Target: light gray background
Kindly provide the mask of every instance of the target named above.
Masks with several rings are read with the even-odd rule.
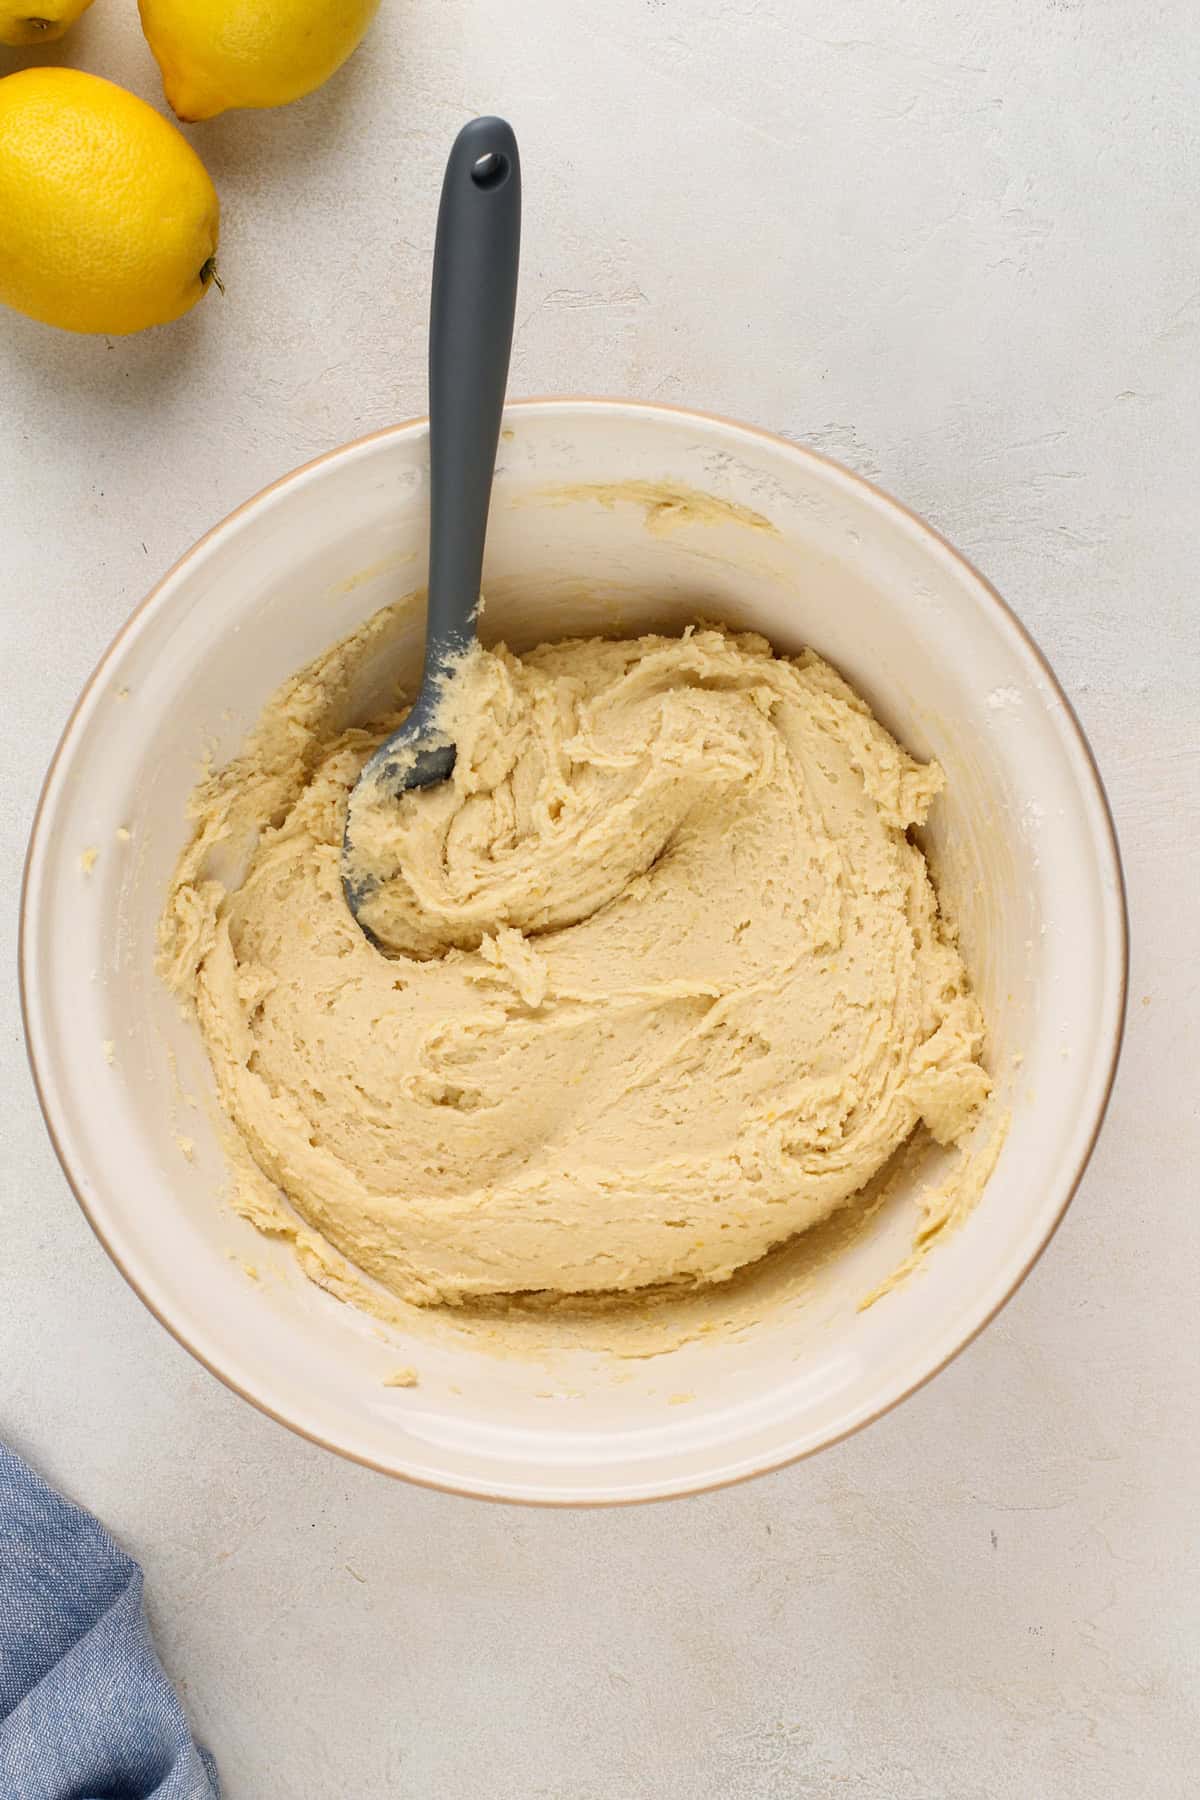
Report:
[[[327,90],[279,114],[227,116],[192,132],[225,203],[221,263],[228,288],[179,325],[130,341],[76,340],[0,313],[0,574],[3,582],[5,930],[14,933],[20,857],[43,770],[79,685],[142,591],[202,530],[267,481],[328,446],[421,409],[427,276],[441,157],[466,115],[496,108],[515,120],[526,163],[526,239],[512,391],[584,391],[678,400],[776,427],[838,456],[926,513],[995,579],[1047,650],[1092,735],[1122,834],[1135,940],[1125,1058],[1102,1144],[1054,1247],[996,1325],[932,1387],[857,1439],[778,1476],[696,1501],[611,1514],[541,1514],[435,1497],[340,1463],[258,1416],[192,1363],[141,1308],[91,1238],[46,1144],[25,1071],[14,1001],[4,1038],[5,1191],[0,1229],[0,1430],[142,1558],[157,1641],[234,1800],[406,1795],[425,1800],[1088,1800],[1195,1795],[1200,1744],[1200,1465],[1196,895],[1200,888],[1200,621],[1197,616],[1200,305],[1199,63],[1194,0],[387,0],[366,45]],[[158,97],[156,74],[128,0],[99,0],[58,55]]]

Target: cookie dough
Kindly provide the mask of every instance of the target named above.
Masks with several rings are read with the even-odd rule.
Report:
[[[354,828],[382,879],[370,920],[387,953],[363,936],[342,898],[339,858],[348,794],[366,757],[402,714],[381,717],[371,729],[341,729],[350,670],[388,628],[383,617],[297,676],[273,701],[242,756],[197,791],[195,836],[176,873],[161,931],[162,970],[195,1008],[224,1110],[257,1167],[313,1230],[397,1296],[426,1305],[524,1293],[591,1294],[718,1282],[850,1200],[923,1120],[942,1144],[962,1136],[990,1088],[979,1059],[984,1023],[910,827],[923,821],[943,776],[905,753],[839,675],[815,654],[781,658],[762,637],[700,627],[679,637],[561,642],[519,657],[502,648],[473,652],[456,685],[457,766],[449,783],[390,802]]]

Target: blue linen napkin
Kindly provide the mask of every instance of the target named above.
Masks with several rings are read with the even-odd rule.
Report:
[[[143,1573],[94,1518],[58,1496],[16,1455],[0,1443],[0,1800],[220,1800],[216,1769],[211,1757],[193,1743],[178,1699],[154,1652],[142,1606]]]

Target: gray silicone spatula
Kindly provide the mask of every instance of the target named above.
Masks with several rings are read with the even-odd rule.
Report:
[[[434,253],[429,333],[430,525],[426,639],[422,680],[417,699],[403,725],[370,756],[358,780],[371,782],[375,795],[429,786],[445,780],[453,770],[456,750],[437,729],[437,711],[459,660],[474,640],[489,506],[511,348],[519,261],[521,190],[518,148],[512,128],[501,118],[482,117],[463,127],[450,152],[442,189]],[[352,913],[370,897],[376,882],[357,868],[351,834],[354,807],[352,793],[342,853],[342,884]]]

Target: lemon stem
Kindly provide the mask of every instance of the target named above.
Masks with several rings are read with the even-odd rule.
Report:
[[[215,256],[210,256],[201,267],[199,277],[202,287],[207,287],[211,281],[224,297],[225,292],[225,285],[217,270]]]

